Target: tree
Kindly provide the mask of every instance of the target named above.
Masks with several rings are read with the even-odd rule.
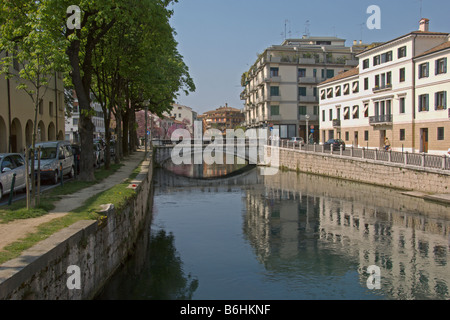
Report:
[[[21,1],[13,2],[5,1],[0,4],[0,30],[1,34],[0,41],[0,50],[7,52],[0,60],[2,67],[0,72],[5,73],[7,77],[15,79],[18,84],[17,88],[25,91],[31,99],[34,111],[32,139],[30,154],[25,156],[31,161],[31,202],[34,202],[35,194],[35,150],[37,131],[37,119],[39,107],[48,88],[49,83],[58,71],[63,69],[65,57],[63,53],[64,43],[53,38],[51,33],[45,27],[45,22],[47,18],[47,12],[40,6],[38,1]],[[11,73],[10,69],[13,64],[19,69],[19,73]],[[27,189],[27,208],[31,206],[28,187]],[[28,180],[26,186],[30,185]]]

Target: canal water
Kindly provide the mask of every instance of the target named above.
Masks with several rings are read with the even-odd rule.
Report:
[[[200,167],[186,169],[182,175],[162,168],[156,169],[154,177],[155,188],[152,224],[130,260],[107,284],[97,299],[172,300],[334,300],[450,299],[450,261],[449,240],[450,230],[449,207],[404,195],[400,191],[328,178],[291,172],[281,172],[273,176],[260,175],[261,168],[254,168],[239,175],[215,180],[195,179],[222,175],[220,168]]]

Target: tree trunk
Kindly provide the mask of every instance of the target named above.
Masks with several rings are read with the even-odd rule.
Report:
[[[124,111],[123,109],[122,118],[122,126],[123,124],[122,131],[123,135],[122,140],[122,147],[123,157],[125,157],[129,156],[129,106],[127,106],[127,107]]]

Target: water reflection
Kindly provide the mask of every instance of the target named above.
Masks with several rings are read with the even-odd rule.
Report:
[[[261,176],[256,168],[241,175],[217,180],[192,180],[163,169],[155,169],[154,178],[156,191],[150,250],[139,254],[147,266],[141,270],[122,274],[124,284],[135,278],[133,287],[115,298],[134,297],[149,299],[343,299],[450,299],[449,241],[450,223],[447,207],[404,195],[399,191],[323,177],[282,171],[273,176]],[[381,268],[381,290],[368,290],[366,283],[368,276],[366,270],[371,264]]]

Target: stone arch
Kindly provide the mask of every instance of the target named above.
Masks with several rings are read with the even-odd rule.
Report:
[[[22,126],[19,119],[18,118],[14,118],[11,124],[11,152],[16,153],[21,153],[24,151],[22,130]]]
[[[64,134],[62,130],[60,130],[57,137],[57,140],[62,141],[64,140]]]
[[[40,121],[37,127],[37,134],[36,141],[39,142],[43,142],[47,141],[46,138],[46,129],[44,124],[43,121]]]
[[[47,138],[48,136],[48,141],[52,141],[56,140],[56,130],[55,126],[53,122],[51,122],[48,127],[48,133]]]
[[[32,143],[33,131],[33,122],[30,120],[28,120],[26,124],[25,131],[25,140],[26,146],[30,147]]]
[[[5,122],[3,118],[3,117],[0,116],[0,153],[4,153],[8,152],[8,135]]]

